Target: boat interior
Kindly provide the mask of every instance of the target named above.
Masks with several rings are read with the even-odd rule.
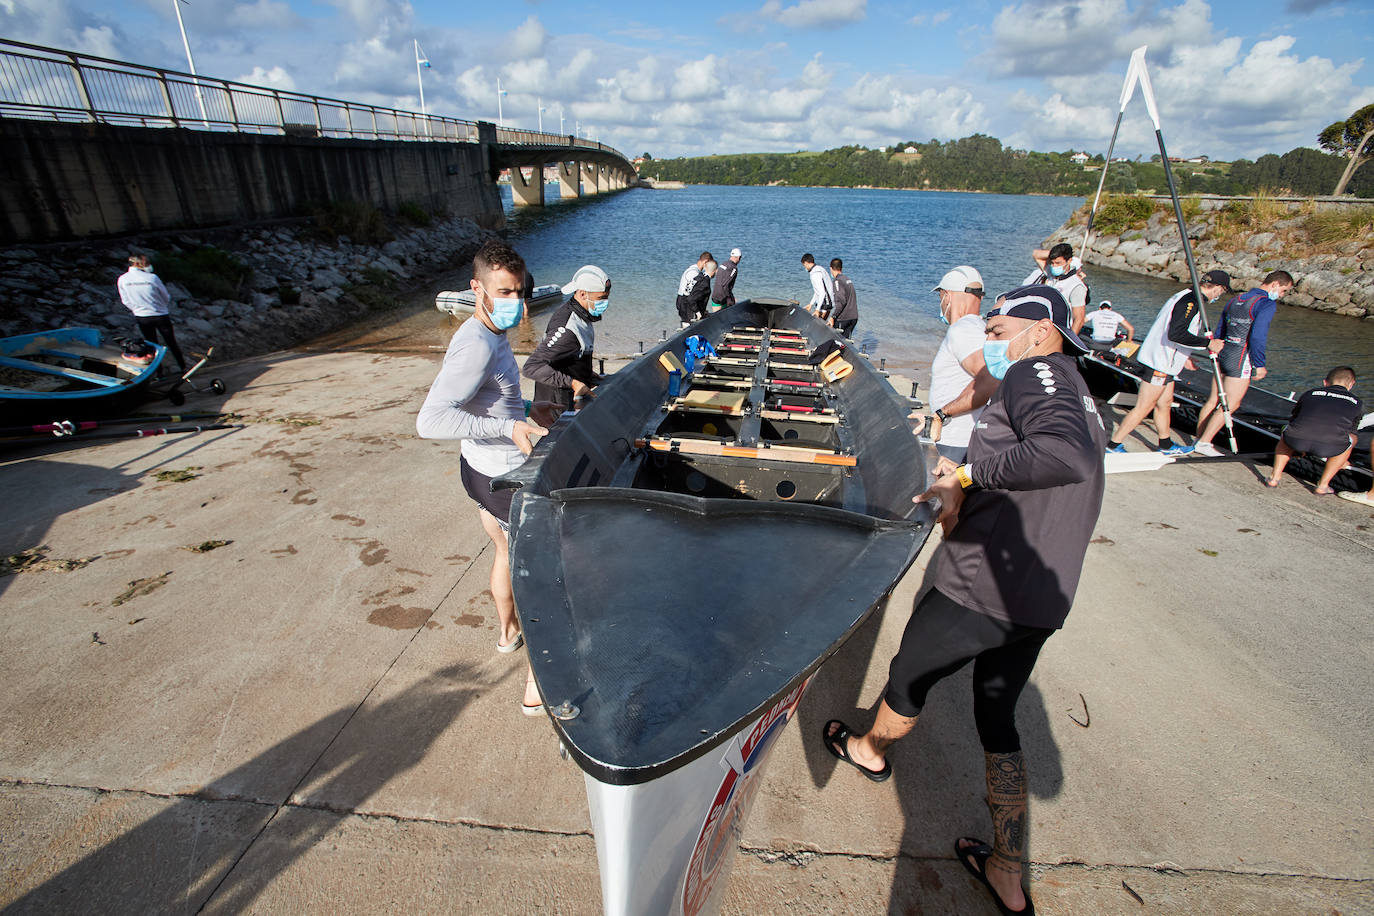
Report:
[[[98,332],[87,329],[74,329],[90,332],[78,334],[71,331],[55,334],[35,334],[10,339],[0,353],[0,387],[26,392],[71,392],[92,391],[123,386],[148,371],[155,359],[136,360],[126,357],[122,346],[103,342]]]

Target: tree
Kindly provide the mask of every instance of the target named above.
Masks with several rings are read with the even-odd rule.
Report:
[[[1318,140],[1321,147],[1331,152],[1347,156],[1349,161],[1332,195],[1339,196],[1343,194],[1349,181],[1360,165],[1374,157],[1374,103],[1356,111],[1346,120],[1333,123],[1319,133]]]

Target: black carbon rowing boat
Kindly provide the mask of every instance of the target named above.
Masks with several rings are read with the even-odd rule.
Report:
[[[535,676],[560,740],[586,775],[607,913],[704,913],[716,909],[766,753],[795,709],[812,674],[879,606],[918,554],[932,527],[930,509],[911,502],[927,483],[924,452],[907,421],[907,401],[864,359],[848,348],[813,366],[810,357],[819,346],[840,342],[834,332],[789,301],[753,300],[719,311],[663,343],[601,385],[591,405],[560,420],[526,464],[496,484],[519,487],[511,513],[511,576]],[[715,354],[689,366],[688,337],[709,341]]]
[[[1293,409],[1294,400],[1251,384],[1233,419],[1240,452],[1272,454]],[[1092,394],[1105,400],[1119,393],[1135,394],[1140,381],[1148,379],[1152,370],[1136,360],[1098,346],[1079,358],[1080,369]],[[1173,416],[1185,428],[1195,430],[1199,412],[1211,390],[1212,372],[1202,369],[1184,369],[1175,386]],[[1374,428],[1360,431],[1350,467],[1337,474],[1332,486],[1338,489],[1367,490],[1371,487],[1370,446]],[[1320,459],[1304,456],[1293,459],[1287,467],[1291,472],[1314,481],[1319,477],[1324,462]],[[1219,445],[1225,445],[1225,429],[1214,440]]]

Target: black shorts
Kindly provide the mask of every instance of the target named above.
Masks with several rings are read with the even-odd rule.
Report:
[[[1335,440],[1318,440],[1299,435],[1295,435],[1286,430],[1282,435],[1283,440],[1295,453],[1304,453],[1324,459],[1332,458],[1340,455],[1352,447],[1351,439],[1347,437],[1339,441]]]
[[[989,753],[1013,753],[1021,748],[1014,720],[1016,703],[1032,671],[1044,643],[1056,630],[1004,622],[961,606],[936,589],[931,589],[916,605],[902,637],[900,649],[890,664],[889,680],[884,699],[896,714],[909,717],[920,714],[930,689],[941,680],[957,672],[972,660],[975,664],[973,676],[975,722],[984,750]]]
[[[1218,364],[1222,375],[1226,377],[1249,380],[1252,376],[1252,367],[1247,349],[1238,344],[1228,342],[1217,355]]]
[[[846,319],[841,321],[837,321],[835,327],[847,338],[852,339],[854,329],[858,323],[858,319]]]
[[[464,459],[460,458],[460,477],[466,492],[480,507],[495,517],[504,529],[508,529],[511,506],[515,490],[507,489],[493,491],[491,485],[492,479],[474,470]]]

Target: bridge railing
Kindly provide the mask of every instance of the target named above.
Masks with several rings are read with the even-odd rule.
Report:
[[[475,121],[422,114],[185,73],[0,39],[0,117],[155,127],[185,127],[204,130],[313,137],[458,142],[477,142],[479,129]],[[544,132],[497,128],[497,141],[504,144],[576,146],[623,154],[598,142]]]

